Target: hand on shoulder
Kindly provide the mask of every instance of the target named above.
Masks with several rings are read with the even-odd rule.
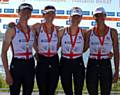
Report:
[[[41,23],[36,23],[31,26],[31,29],[36,35],[39,31],[40,26],[41,28]]]
[[[41,25],[41,23],[36,23],[31,26],[32,29],[36,29],[40,27]]]
[[[65,26],[56,26],[56,29],[59,31],[65,28],[63,27]]]
[[[13,28],[17,25],[13,22],[10,22],[8,25],[8,28]]]

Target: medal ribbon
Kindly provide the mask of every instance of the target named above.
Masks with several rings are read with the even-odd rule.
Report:
[[[79,32],[79,28],[78,28],[76,33],[75,36],[74,40],[73,40],[71,32],[69,32],[70,36],[70,39],[72,47],[70,54],[70,58],[71,58],[77,54],[72,53],[74,52],[72,51],[76,43],[77,36]],[[68,31],[68,28],[67,29]]]
[[[44,24],[44,29],[47,36],[48,42],[49,45],[51,41],[54,28],[54,25],[52,25],[52,30],[51,28],[52,32],[50,33],[48,33],[48,30],[46,24]],[[52,53],[50,49],[50,46],[47,53],[47,54],[49,58]]]
[[[105,34],[101,36],[100,33],[102,32],[98,31],[98,27],[96,30],[96,32],[97,32],[100,43],[100,44],[102,48],[104,44],[104,41],[105,37],[108,32],[109,27],[105,26]],[[101,54],[102,56],[101,52],[101,48],[98,50],[98,59],[101,59]]]
[[[18,25],[17,25],[19,29],[23,32],[26,40],[26,53],[23,54],[25,55],[27,60],[29,59],[29,55],[31,55],[31,53],[29,53],[29,49],[28,45],[30,38],[30,29],[28,25],[27,28],[28,29],[26,33],[19,22]],[[23,55],[22,52],[21,55]]]

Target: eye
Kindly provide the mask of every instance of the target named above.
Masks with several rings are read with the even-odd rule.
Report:
[[[99,13],[94,15],[96,17],[104,17],[105,15],[106,14]]]
[[[100,14],[96,14],[95,17],[100,17]]]
[[[51,14],[52,15],[56,13],[54,12],[49,12],[46,14]]]

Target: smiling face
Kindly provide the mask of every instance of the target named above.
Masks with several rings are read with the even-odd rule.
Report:
[[[72,16],[71,17],[71,21],[72,25],[79,25],[80,22],[82,18],[82,16],[78,15],[74,15]]]
[[[20,18],[20,19],[25,20],[29,20],[30,16],[31,18],[32,11],[31,10],[26,8],[27,9],[20,10],[18,14],[19,14]]]
[[[104,22],[106,18],[106,14],[100,13],[98,13],[93,16],[97,23]]]
[[[48,12],[42,16],[45,18],[46,22],[53,22],[54,19],[56,14],[54,13],[56,12],[54,12],[52,11]]]
[[[52,23],[56,15],[56,8],[54,6],[50,5],[49,5],[45,7],[43,11],[43,16],[45,20],[45,22]]]

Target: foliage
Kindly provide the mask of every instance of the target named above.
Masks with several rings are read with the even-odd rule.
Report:
[[[118,81],[118,82],[113,84],[112,86],[112,90],[115,91],[120,91],[120,77]]]
[[[3,76],[1,74],[0,76],[0,88],[4,88],[8,89],[8,85],[7,85]],[[112,87],[112,91],[120,91],[120,77],[118,81],[118,82],[113,84]],[[56,90],[62,92],[63,92],[63,87],[62,89],[61,81],[59,79],[58,85]],[[34,89],[35,92],[39,90],[38,89],[36,81],[35,80]],[[84,82],[83,92],[87,92],[86,86],[86,82]],[[6,89],[6,91],[7,91],[7,90]]]

